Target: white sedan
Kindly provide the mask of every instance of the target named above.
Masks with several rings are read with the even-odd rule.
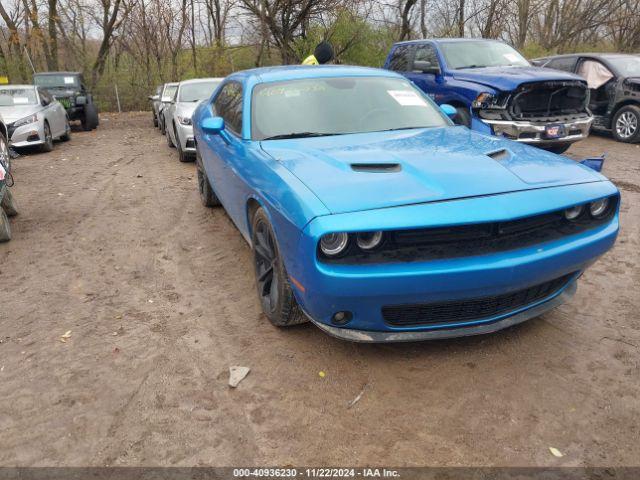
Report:
[[[65,141],[70,139],[71,129],[65,108],[43,88],[30,85],[8,85],[0,87],[0,112],[6,124],[8,141],[12,147],[17,148],[39,146],[42,151],[51,151],[53,147],[53,141],[57,139]]]

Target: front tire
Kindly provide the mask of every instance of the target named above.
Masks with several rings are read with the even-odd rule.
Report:
[[[633,105],[628,105],[619,109],[614,116],[612,123],[612,132],[615,139],[621,142],[630,143],[637,143],[640,139],[640,107]]]
[[[169,129],[166,129],[166,133],[165,133],[167,144],[170,148],[175,148],[175,146],[171,138],[170,132]]]
[[[200,155],[196,152],[196,167],[198,187],[200,198],[204,207],[211,208],[220,205],[220,201],[211,187],[209,180],[204,169]]]
[[[4,211],[8,217],[13,217],[18,214],[17,205],[10,189],[5,187],[5,193],[0,204],[0,209],[4,210]]]
[[[44,122],[44,142],[39,149],[43,152],[51,152],[53,149],[53,139],[50,128],[48,122]]]
[[[280,255],[275,235],[265,212],[262,208],[258,208],[252,219],[252,240],[257,290],[263,311],[273,325],[280,327],[290,326],[303,323],[308,321],[295,300],[282,259]]]
[[[9,219],[3,208],[0,208],[0,242],[5,242],[11,240],[11,229],[9,223]]]
[[[542,147],[546,150],[556,154],[561,154],[565,152],[570,148],[571,144],[567,143],[568,144],[563,144],[555,145],[547,147]]]

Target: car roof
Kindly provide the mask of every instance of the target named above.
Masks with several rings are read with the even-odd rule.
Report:
[[[581,56],[607,59],[608,58],[618,58],[637,57],[637,54],[613,53],[607,53],[585,52],[579,52],[581,53],[576,53],[553,55],[539,58],[534,60],[550,60],[558,58],[568,58]]]
[[[76,72],[70,71],[58,71],[54,72],[40,72],[34,73],[34,76],[57,75],[76,75],[81,76],[82,74],[81,72],[75,71]]]
[[[396,78],[404,78],[392,71],[375,68],[354,66],[328,65],[305,66],[301,65],[289,65],[287,66],[265,67],[246,70],[231,74],[228,78],[241,81],[251,81],[254,83],[262,83],[313,78],[328,78],[340,76],[349,77],[357,77],[374,76]]]
[[[0,85],[0,90],[3,89],[10,89],[8,88],[15,89],[33,89],[38,88],[34,85],[30,84],[3,84],[5,85]]]
[[[430,38],[411,40],[399,42],[396,42],[395,45],[412,44],[418,44],[427,42],[442,43],[459,43],[479,41],[486,42],[491,42],[506,43],[501,40],[496,39],[480,38],[446,38],[440,37],[438,38]]]
[[[179,84],[182,85],[195,83],[208,82],[216,81],[220,82],[225,79],[222,77],[212,77],[208,78],[200,78],[184,80],[180,81]]]

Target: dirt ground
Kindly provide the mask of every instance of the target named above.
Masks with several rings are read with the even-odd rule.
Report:
[[[622,230],[616,247],[584,275],[575,298],[568,304],[523,325],[489,336],[414,344],[362,345],[332,339],[310,324],[286,330],[273,328],[259,310],[249,248],[221,209],[206,210],[198,201],[194,164],[180,164],[146,113],[103,115],[100,128],[92,133],[75,132],[70,143],[58,144],[51,154],[28,154],[14,161],[15,189],[21,214],[12,221],[14,240],[0,246],[0,466],[201,465],[330,465],[334,466],[497,465],[639,465],[640,452],[640,147],[617,143],[606,137],[594,136],[570,150],[574,156],[608,152],[605,172],[622,190]],[[229,365],[247,365],[252,371],[236,390],[227,387]],[[557,459],[548,448],[555,447],[565,455]],[[360,400],[349,409],[348,403],[364,390]],[[68,330],[72,334],[64,343],[59,339]]]

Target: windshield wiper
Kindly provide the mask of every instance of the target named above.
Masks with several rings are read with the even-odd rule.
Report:
[[[459,70],[460,69],[480,68],[484,68],[486,66],[476,65],[468,65],[466,66],[456,68]]]
[[[339,135],[339,133],[331,133],[309,132],[292,132],[294,133],[281,134],[268,137],[263,139],[264,140],[290,139],[301,138],[317,137],[328,136]]]
[[[425,126],[408,126],[406,127],[399,127],[381,130],[379,130],[379,132],[396,131],[403,130],[416,129],[431,128],[433,127]]]

